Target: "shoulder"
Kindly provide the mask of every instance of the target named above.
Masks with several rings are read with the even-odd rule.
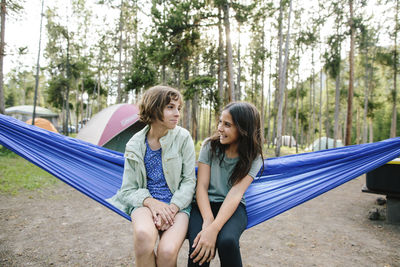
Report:
[[[126,151],[134,151],[138,149],[145,141],[146,135],[149,129],[149,126],[147,125],[141,130],[132,136],[130,140],[127,142],[126,147]]]
[[[178,126],[177,126],[172,130],[175,136],[178,137],[187,137],[185,138],[189,137],[191,138],[190,132],[186,129],[182,127]]]
[[[202,147],[207,147],[208,149],[211,145],[211,138],[209,137],[205,139],[202,141]]]
[[[166,139],[167,143],[172,143],[176,145],[182,144],[180,145],[188,144],[192,144],[193,142],[192,137],[189,131],[186,129],[182,127],[178,126],[177,125],[174,129],[170,130]]]

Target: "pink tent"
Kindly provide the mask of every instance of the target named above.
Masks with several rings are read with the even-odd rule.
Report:
[[[139,115],[138,117],[139,110],[134,104],[116,104],[102,110],[94,116],[91,119],[81,130],[76,137],[77,138],[86,141],[90,143],[109,148],[110,149],[122,152],[125,150],[125,145],[134,134],[144,127],[143,123],[139,121]]]

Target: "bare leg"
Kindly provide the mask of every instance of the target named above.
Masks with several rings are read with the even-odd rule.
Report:
[[[154,224],[151,211],[146,207],[141,207],[136,209],[135,209],[131,216],[132,218],[133,228],[134,250],[136,262],[136,266],[141,267],[156,267],[154,249],[158,236],[158,231]]]
[[[188,227],[189,218],[186,213],[179,212],[175,217],[175,221],[173,225],[168,229],[162,233],[158,246],[157,253],[157,266],[169,267],[170,266],[176,266],[179,251],[185,239]]]

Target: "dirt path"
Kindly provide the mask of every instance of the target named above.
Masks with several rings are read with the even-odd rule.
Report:
[[[369,221],[367,212],[376,206],[375,201],[378,196],[361,192],[361,188],[365,181],[365,177],[360,177],[327,193],[246,231],[241,238],[241,244],[244,266],[400,266],[400,225],[389,225],[384,221]],[[134,266],[133,248],[130,222],[102,206],[66,185],[61,184],[39,192],[30,192],[16,196],[0,195],[0,266]],[[186,240],[179,256],[178,266],[186,266],[188,244]],[[219,266],[217,258],[211,266]]]

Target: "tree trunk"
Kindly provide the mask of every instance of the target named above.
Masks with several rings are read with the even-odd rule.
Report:
[[[369,124],[369,143],[370,143],[374,142],[373,137],[373,123],[372,119],[370,119]]]
[[[197,143],[198,139],[198,121],[197,117],[198,101],[198,96],[196,92],[192,101],[192,117],[191,115],[192,123],[192,137],[195,143]]]
[[[228,92],[228,102],[231,102],[235,100],[234,89],[234,73],[233,66],[232,47],[230,33],[230,29],[229,12],[230,6],[229,1],[226,1],[224,5],[223,4],[224,18],[225,35],[226,41],[226,52],[227,74],[228,88],[227,86]]]
[[[123,15],[123,8],[124,4],[123,0],[121,0],[120,14],[119,23],[119,56],[118,71],[118,75],[117,94],[117,103],[121,103],[123,99],[122,84],[122,58],[123,40],[123,33],[122,35],[123,29],[123,20],[124,22]]]
[[[349,0],[350,16],[350,22],[349,20],[350,27],[350,38],[349,71],[349,79],[348,100],[346,126],[345,144],[346,146],[351,144],[352,117],[352,108],[354,84],[354,57],[355,35],[355,28],[353,18],[354,18],[353,11],[353,0]]]
[[[263,59],[262,63],[261,76],[261,134],[263,142],[264,142],[265,138],[265,126],[264,109],[264,76],[265,66],[265,62]],[[262,35],[262,50],[265,51],[264,44],[265,35],[264,28],[264,22],[263,20]]]
[[[310,134],[311,138],[311,140],[312,145],[315,139],[315,75],[314,71],[315,69],[314,54],[314,50],[312,47],[312,72],[310,94],[310,102],[311,100],[310,106],[312,114],[312,125]],[[314,151],[314,145],[312,148],[312,151]]]
[[[285,50],[285,58],[282,66],[280,66],[279,79],[279,95],[278,112],[277,117],[278,115],[277,124],[277,144],[275,153],[276,157],[279,157],[280,155],[281,140],[282,134],[282,116],[283,108],[284,92],[286,85],[286,71],[288,60],[289,44],[290,28],[290,24],[292,5],[292,0],[290,0],[290,3],[288,17],[288,28],[286,37]],[[282,7],[282,1],[281,3],[281,9]]]
[[[322,92],[323,82],[322,77],[323,79],[323,73],[321,69],[320,74],[320,92],[319,115],[319,148],[322,149],[321,138],[322,140]],[[326,140],[326,144],[328,142],[327,138]]]
[[[36,69],[35,85],[34,94],[33,111],[32,120],[32,124],[33,126],[35,122],[36,110],[37,100],[39,81],[40,61],[41,44],[42,28],[42,23],[44,14],[43,12],[44,4],[44,0],[42,0],[41,12],[40,27],[39,42],[38,49],[38,53]]]
[[[190,125],[191,109],[190,100],[185,100],[184,117],[184,128],[190,130]],[[185,81],[189,80],[189,62],[186,61],[184,64],[184,79]]]
[[[330,130],[329,124],[330,120],[329,115],[329,87],[328,83],[327,74],[325,77],[325,81],[326,99],[326,132],[326,136],[328,139],[330,135],[329,132],[329,128]],[[328,149],[328,142],[326,142],[326,147],[324,148]]]
[[[367,143],[368,133],[368,123],[367,119],[368,105],[369,86],[368,81],[368,49],[365,54],[365,68],[364,87],[365,87],[364,92],[364,100],[363,119],[363,128],[362,143]]]
[[[224,83],[224,78],[223,78],[225,62],[224,59],[224,48],[223,36],[221,8],[219,6],[219,16],[218,31],[219,35],[218,52],[218,90],[220,103],[218,104],[222,105],[225,104],[224,87],[223,89]],[[218,110],[216,110],[216,121],[220,120],[219,119],[219,112],[221,107],[219,106],[218,105]]]
[[[298,153],[298,149],[299,137],[298,133],[299,131],[299,88],[300,78],[299,71],[297,76],[296,91],[296,110],[295,127],[296,151],[296,153]]]
[[[6,8],[6,2],[7,1],[3,0],[1,2],[1,25],[0,54],[0,114],[5,114],[4,88],[3,67],[3,62],[5,54],[5,28]]]
[[[241,99],[241,84],[240,86],[241,78],[241,50],[240,33],[240,25],[239,23],[238,30],[239,37],[238,40],[238,56],[237,54],[238,66],[237,83],[235,89],[236,87],[235,99],[238,101],[242,100]]]
[[[83,100],[84,88],[84,84],[82,81],[81,84],[80,99],[81,99],[80,104],[81,118],[80,123],[81,121],[81,127],[83,127],[85,122],[86,125],[86,123],[85,116],[83,106]]]
[[[69,52],[70,46],[69,31],[67,34],[67,61],[66,65],[67,71],[66,69],[67,75],[67,86],[65,96],[65,116],[64,129],[64,133],[67,137],[69,134],[69,112],[69,103],[70,83],[70,56]]]
[[[398,17],[399,9],[399,0],[396,0],[396,9],[395,22],[394,43],[394,84],[393,91],[392,95],[393,99],[392,116],[391,125],[390,137],[392,138],[396,137],[397,123],[397,32],[399,29]]]
[[[272,56],[270,56],[269,65],[269,72],[268,89],[267,114],[267,121],[268,119],[267,126],[267,147],[268,149],[271,142],[272,137],[271,139],[270,133],[272,132],[270,128],[271,128],[270,120],[271,108],[271,89],[272,71]],[[269,51],[272,51],[272,38],[271,36],[270,43],[270,47]]]

